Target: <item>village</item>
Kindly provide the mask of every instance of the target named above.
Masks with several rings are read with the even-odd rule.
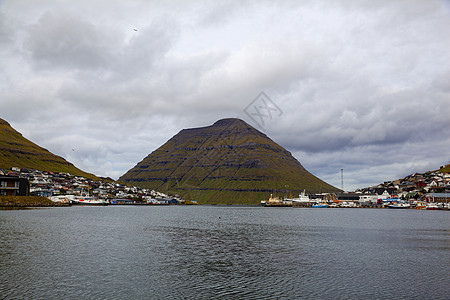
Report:
[[[74,204],[111,205],[145,205],[196,204],[196,201],[187,201],[176,195],[172,196],[158,191],[141,188],[117,182],[109,178],[103,178],[96,180],[67,173],[61,173],[13,167],[9,170],[0,169],[0,196],[40,196],[45,197],[53,201]],[[357,207],[388,208],[449,209],[450,199],[450,173],[438,171],[422,173],[415,173],[398,180],[385,182],[376,186],[359,189],[353,192],[299,195],[299,198],[286,197],[282,199],[271,196],[268,201],[260,201],[263,206],[323,207],[331,207],[352,208]]]
[[[450,203],[450,174],[441,170],[445,167],[441,167],[441,169],[436,171],[421,174],[415,173],[398,180],[385,182],[376,186],[360,189],[353,192],[349,192],[332,194],[327,193],[321,194],[311,194],[307,195],[303,194],[296,198],[288,197],[282,198],[271,196],[268,201],[261,201],[262,206],[283,206],[302,207],[325,208],[409,208],[432,210],[448,210]]]
[[[385,182],[376,186],[356,190],[356,192],[365,193],[375,193],[379,195],[388,193],[391,197],[394,195],[402,199],[407,200],[413,199],[418,200],[422,200],[428,202],[450,202],[446,201],[450,195],[450,173],[438,171],[423,173],[415,173],[398,180]]]
[[[69,173],[61,173],[22,168],[12,167],[10,170],[0,169],[0,195],[23,196],[42,196],[56,202],[69,202],[72,204],[82,204],[83,200],[87,204],[114,204],[119,205],[132,204],[136,205],[140,204],[157,205],[182,204],[195,204],[195,201],[186,201],[177,195],[172,196],[156,191],[123,184],[110,179],[95,180],[81,176],[76,176]]]

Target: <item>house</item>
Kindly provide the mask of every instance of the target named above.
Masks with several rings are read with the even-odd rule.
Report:
[[[337,199],[338,201],[355,202],[359,202],[361,194],[357,193],[339,193],[341,194],[337,194]]]
[[[396,194],[397,193],[397,189],[393,187],[383,187],[381,188],[375,188],[371,190],[372,193],[376,193],[378,195],[383,197],[379,197],[384,199],[388,198],[392,195]]]
[[[370,206],[377,205],[379,200],[378,201],[379,197],[377,194],[360,194],[359,200],[359,204],[364,207],[365,206]]]
[[[416,187],[420,189],[420,188],[424,188],[428,185],[427,184],[425,181],[421,180],[416,182]]]
[[[28,196],[30,191],[30,185],[28,179],[19,177],[20,176],[13,176],[4,175],[0,176],[0,196]]]
[[[439,186],[438,181],[434,180],[432,181],[427,185],[430,187],[438,187]]]
[[[448,193],[431,193],[426,195],[425,196],[425,200],[428,202],[438,202],[449,203],[450,201],[450,194]]]
[[[402,191],[411,191],[415,189],[416,187],[415,183],[414,183],[410,181],[405,181],[400,183],[399,188]]]

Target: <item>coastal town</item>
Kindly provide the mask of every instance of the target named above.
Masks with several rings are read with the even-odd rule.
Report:
[[[69,173],[61,173],[31,169],[12,167],[10,170],[0,169],[0,196],[38,196],[45,197],[55,202],[72,204],[101,205],[120,205],[129,204],[140,205],[144,204],[153,205],[186,204],[195,204],[195,201],[186,201],[177,195],[171,196],[161,192],[141,188],[120,183],[108,178],[105,179],[95,180],[81,176],[76,176]]]
[[[103,178],[96,180],[67,173],[61,173],[31,169],[13,167],[8,170],[0,169],[0,196],[38,196],[45,197],[56,203],[61,203],[71,205],[79,204],[88,205],[163,205],[196,204],[196,201],[184,200],[178,195],[169,195],[158,191],[141,188],[117,182],[109,178]],[[280,198],[271,194],[269,199],[261,202],[261,206],[272,207],[297,207],[330,208],[410,208],[432,210],[448,210],[450,202],[450,173],[443,171],[439,170],[425,173],[415,173],[398,180],[385,182],[378,185],[357,190],[353,192],[309,194],[303,193],[297,197],[288,197]]]
[[[442,171],[448,169],[448,165],[436,171],[424,173],[415,173],[398,180],[385,182],[381,184],[374,186],[356,190],[355,192],[330,194],[328,193],[305,195],[305,192],[297,197],[287,197],[281,198],[271,195],[268,201],[261,201],[262,206],[282,206],[322,208],[390,208],[401,209],[410,208],[430,210],[448,210],[450,203],[450,173]]]

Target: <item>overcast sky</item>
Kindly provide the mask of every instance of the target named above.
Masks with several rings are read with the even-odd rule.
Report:
[[[267,1],[143,1],[82,0],[78,1],[0,0],[0,115],[27,138],[88,172],[116,179],[182,129],[209,125],[224,117],[238,117],[259,129],[288,150],[312,173],[336,187],[340,187],[340,170],[344,168],[344,189],[350,190],[400,178],[411,173],[432,170],[450,162],[450,1],[417,0]]]

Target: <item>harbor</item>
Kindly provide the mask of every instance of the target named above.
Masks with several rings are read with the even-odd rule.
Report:
[[[396,197],[397,196],[381,198],[374,194],[361,194],[355,193],[333,194],[316,194],[308,196],[303,193],[296,198],[289,197],[282,199],[272,196],[266,201],[261,201],[261,205],[265,207],[282,207],[305,208],[378,208],[382,209],[386,208],[393,209],[407,209],[430,210],[449,210],[450,206],[450,201],[449,201],[450,194],[438,195],[446,202],[431,202],[430,199],[418,200],[414,198],[407,200]]]
[[[1,202],[0,206],[17,207],[71,206],[142,205],[185,205],[198,204],[195,200],[184,199],[179,195],[172,195],[149,189],[142,188],[105,179],[96,180],[67,173],[60,173],[13,167],[9,170],[0,169],[0,195],[11,197],[19,197],[15,200],[6,200]],[[288,190],[282,191],[275,191],[265,200],[259,202],[263,207],[325,208],[379,208],[433,210],[448,210],[450,202],[450,175],[445,172],[436,171],[422,174],[412,174],[404,179],[353,192],[339,193],[307,193],[305,189],[295,197]],[[50,200],[47,204],[44,200],[35,201],[24,200],[23,196],[38,197]]]

